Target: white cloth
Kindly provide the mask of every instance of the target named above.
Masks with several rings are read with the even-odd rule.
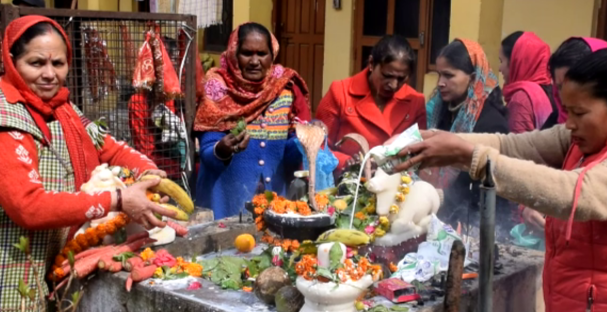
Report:
[[[223,7],[223,0],[179,0],[179,6],[178,13],[181,14],[197,15],[197,28],[206,28],[210,26],[220,24],[222,23]]]

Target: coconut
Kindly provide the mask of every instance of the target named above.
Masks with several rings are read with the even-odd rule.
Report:
[[[280,288],[275,297],[275,301],[277,312],[299,312],[304,303],[304,297],[301,293],[296,287],[292,286],[285,286]]]
[[[254,287],[254,291],[257,297],[263,301],[267,304],[274,304],[275,300],[275,295],[282,287],[291,285],[291,281],[288,275],[282,268],[278,267],[271,267],[261,272],[256,279]]]

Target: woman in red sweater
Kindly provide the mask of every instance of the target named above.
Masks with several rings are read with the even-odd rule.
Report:
[[[405,38],[395,35],[390,35],[383,38],[375,45],[369,58],[368,67],[361,72],[349,78],[332,83],[329,90],[319,104],[316,117],[328,127],[328,140],[329,146],[339,160],[338,169],[343,169],[348,161],[359,151],[358,146],[351,142],[346,142],[338,148],[334,145],[348,133],[357,133],[365,137],[371,148],[382,144],[391,137],[402,132],[415,123],[422,129],[426,129],[426,114],[424,96],[405,83],[413,71],[415,62],[413,50]]]
[[[7,26],[3,40],[2,58],[6,73],[0,79],[0,170],[4,175],[0,182],[0,228],[2,228],[0,254],[0,310],[20,310],[20,296],[17,290],[19,279],[30,285],[35,285],[35,276],[30,265],[23,254],[16,252],[12,244],[18,242],[20,236],[29,237],[33,264],[43,271],[50,266],[52,260],[65,242],[67,228],[79,226],[90,220],[106,216],[109,211],[123,211],[133,220],[149,228],[166,225],[154,216],[154,212],[169,216],[175,215],[146,199],[145,191],[160,181],[142,182],[123,191],[106,192],[90,195],[79,192],[81,185],[88,180],[94,168],[103,163],[130,168],[140,176],[147,173],[165,175],[146,157],[102,131],[92,137],[89,132],[99,131],[98,126],[86,119],[80,111],[69,102],[69,91],[64,85],[71,59],[70,41],[59,24],[45,17],[30,15],[15,20]],[[34,303],[30,305],[26,309],[32,312]]]

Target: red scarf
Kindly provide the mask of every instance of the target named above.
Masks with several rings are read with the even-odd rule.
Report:
[[[225,131],[233,128],[241,117],[245,118],[247,124],[261,115],[272,102],[287,87],[294,91],[293,113],[300,119],[310,121],[311,117],[308,98],[309,94],[308,89],[304,81],[295,70],[276,64],[269,68],[266,77],[261,81],[257,82],[248,80],[244,78],[238,64],[237,54],[238,44],[238,33],[241,25],[233,31],[229,38],[227,51],[221,55],[221,68],[211,68],[206,74],[204,82],[204,97],[197,110],[194,126],[194,131]],[[275,37],[271,34],[272,52],[275,60],[279,52],[279,45]]]
[[[550,85],[552,82],[548,67],[548,63],[550,56],[550,47],[532,32],[525,32],[516,42],[513,48],[509,66],[509,81],[504,85],[503,92],[506,102],[510,102],[511,97],[518,91],[524,91],[530,98],[535,118],[535,126],[539,129],[553,111],[550,99],[541,87],[541,85]]]
[[[5,70],[5,74],[0,81],[0,86],[8,102],[13,104],[20,103],[24,105],[32,116],[36,124],[44,135],[44,145],[51,144],[52,135],[47,125],[47,121],[56,120],[60,123],[67,146],[75,178],[75,186],[77,191],[89,179],[89,175],[99,163],[98,153],[79,116],[71,106],[69,100],[69,90],[63,86],[51,100],[44,101],[34,93],[24,81],[15,68],[10,52],[13,44],[22,36],[25,31],[36,24],[43,22],[53,25],[64,39],[66,41],[68,65],[71,61],[72,50],[69,39],[59,24],[45,16],[29,15],[14,20],[6,28],[3,42],[2,57]]]

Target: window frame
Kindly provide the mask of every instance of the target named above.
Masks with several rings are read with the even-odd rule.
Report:
[[[428,72],[437,70],[435,64],[432,64],[431,56],[432,36],[432,19],[434,2],[439,0],[420,0],[420,12],[418,38],[407,38],[412,48],[417,51],[416,71],[416,88],[420,93],[423,89],[424,77]],[[352,71],[354,74],[360,71],[360,65],[363,61],[363,47],[372,46],[376,44],[381,38],[380,36],[369,36],[363,35],[364,19],[364,5],[365,1],[374,1],[372,0],[355,0],[353,53],[354,65]],[[390,14],[394,11],[396,1],[404,1],[402,0],[388,0],[388,13],[386,21],[386,34],[394,34],[394,14]],[[423,45],[421,40],[420,40],[423,36]]]
[[[233,30],[233,10],[234,0],[223,0],[222,24],[213,25],[204,29],[203,42],[203,49],[205,52],[220,53],[224,52],[227,48],[228,41],[230,35]],[[222,35],[225,43],[210,43],[207,41],[209,37],[208,32],[216,29],[223,29],[226,33]]]

